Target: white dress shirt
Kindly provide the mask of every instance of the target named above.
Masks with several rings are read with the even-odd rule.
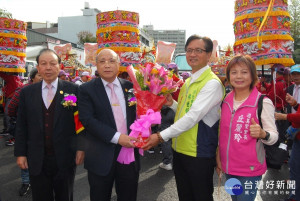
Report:
[[[74,83],[78,85],[79,85],[79,86],[83,84],[84,82],[80,79],[81,80],[78,80]]]
[[[47,84],[43,79],[42,84],[42,96],[44,103],[48,110],[47,98],[47,94],[49,89],[48,90]],[[54,94],[54,98],[58,87],[58,78],[56,78],[56,80],[51,83],[52,87],[52,93]]]
[[[218,80],[212,79],[206,83],[197,96],[190,109],[187,113],[168,128],[162,131],[161,135],[164,141],[168,141],[170,139],[178,136],[182,133],[189,130],[197,124],[201,119],[207,126],[212,127],[220,118],[220,105],[223,99],[224,91],[222,84]],[[194,82],[201,76],[203,72],[211,67],[205,66],[196,72],[191,75],[191,80],[190,85]],[[177,106],[177,102],[173,101],[172,109],[176,112]]]
[[[112,83],[114,84],[114,90],[117,96],[122,109],[123,115],[125,119],[125,122],[127,122],[126,111],[126,102],[123,91],[121,84],[118,79],[117,77]],[[109,100],[111,104],[111,89],[107,86],[109,83],[101,78],[102,81],[107,95],[109,99]],[[111,141],[112,143],[117,144],[118,144],[118,141],[121,134],[120,132],[116,132]]]
[[[297,101],[296,99],[297,103],[300,103],[300,85],[298,85],[299,89],[298,92]],[[295,97],[296,93],[295,95],[296,90],[296,86],[298,86],[295,84],[293,92],[293,97]]]
[[[300,88],[298,90],[297,98],[296,102],[297,100],[297,103],[300,103]],[[296,84],[294,85],[293,94],[294,99],[296,96],[295,92],[296,94],[296,89],[297,85]],[[295,113],[297,111],[292,107],[291,106],[292,113]],[[298,87],[300,87],[300,86],[299,84]]]

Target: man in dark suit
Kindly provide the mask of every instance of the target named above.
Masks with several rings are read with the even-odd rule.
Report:
[[[79,139],[83,135],[76,135],[74,117],[74,113],[78,108],[75,106],[64,107],[62,104],[65,94],[74,94],[76,97],[78,90],[78,86],[72,83],[57,79],[60,69],[60,59],[54,51],[47,49],[43,49],[37,57],[37,68],[39,73],[42,77],[43,81],[26,87],[21,90],[16,129],[15,155],[17,158],[17,163],[21,169],[29,169],[30,178],[32,189],[32,197],[33,201],[73,201],[73,187],[75,174],[76,164],[82,164],[84,156],[83,145]]]
[[[111,194],[114,181],[115,183],[116,192],[118,197],[118,201],[135,201],[137,196],[137,190],[140,164],[137,149],[134,149],[131,163],[127,164],[122,162],[122,156],[118,154],[125,148],[134,148],[133,142],[137,139],[128,136],[130,126],[134,121],[136,117],[136,110],[134,106],[129,107],[128,102],[127,91],[133,87],[132,83],[126,80],[117,78],[120,64],[120,60],[117,54],[113,51],[109,49],[104,49],[99,52],[96,58],[98,72],[101,77],[92,80],[80,86],[79,91],[79,118],[86,130],[87,140],[87,148],[85,154],[85,167],[88,171],[88,177],[90,188],[90,197],[91,201],[109,201],[111,198]]]
[[[292,149],[289,161],[290,173],[290,180],[294,180],[298,185],[296,185],[295,194],[290,194],[289,200],[300,200],[300,189],[299,185],[300,181],[300,161],[300,140],[296,138],[288,141],[288,146],[292,148]],[[290,71],[291,75],[292,81],[294,81],[294,84],[288,87],[287,92],[288,93],[293,96],[293,98],[298,102],[296,103],[300,103],[300,64],[295,64],[297,65],[292,66]],[[287,111],[289,113],[294,113],[296,112],[298,108],[296,107],[292,107],[288,104]]]

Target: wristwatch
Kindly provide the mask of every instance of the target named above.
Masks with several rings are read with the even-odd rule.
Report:
[[[266,135],[264,139],[263,137],[262,139],[267,141],[267,139],[268,141],[270,137],[270,133],[266,131],[265,130]]]

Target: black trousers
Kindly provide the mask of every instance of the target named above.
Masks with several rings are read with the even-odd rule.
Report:
[[[30,175],[30,181],[32,189],[32,200],[35,201],[73,201],[73,190],[76,168],[75,164],[71,167],[64,170],[59,170],[57,166],[56,160],[54,156],[45,156],[43,163],[43,167],[41,173],[38,175]]]
[[[207,158],[193,157],[182,154],[174,151],[173,154],[173,166],[177,188],[179,199],[181,201],[213,201],[213,178],[215,163],[215,158]]]
[[[137,197],[138,182],[139,176],[139,172],[136,170],[135,161],[128,165],[121,164],[117,162],[113,166],[110,172],[107,176],[101,176],[97,175],[90,171],[88,171],[88,179],[90,187],[90,201],[110,201],[111,199],[112,190],[114,181],[115,181],[115,187],[117,195],[117,201],[136,201]]]

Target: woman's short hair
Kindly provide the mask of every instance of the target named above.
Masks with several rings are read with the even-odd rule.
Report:
[[[37,68],[32,68],[32,69],[29,74],[29,77],[31,81],[33,80],[38,72]]]
[[[257,72],[256,70],[256,66],[253,60],[250,56],[246,55],[238,55],[234,57],[233,57],[229,63],[228,64],[226,70],[226,77],[229,82],[230,82],[230,71],[232,67],[238,64],[247,66],[249,70],[251,75],[252,81],[250,85],[250,89],[254,89],[253,88],[256,84],[258,80]]]

